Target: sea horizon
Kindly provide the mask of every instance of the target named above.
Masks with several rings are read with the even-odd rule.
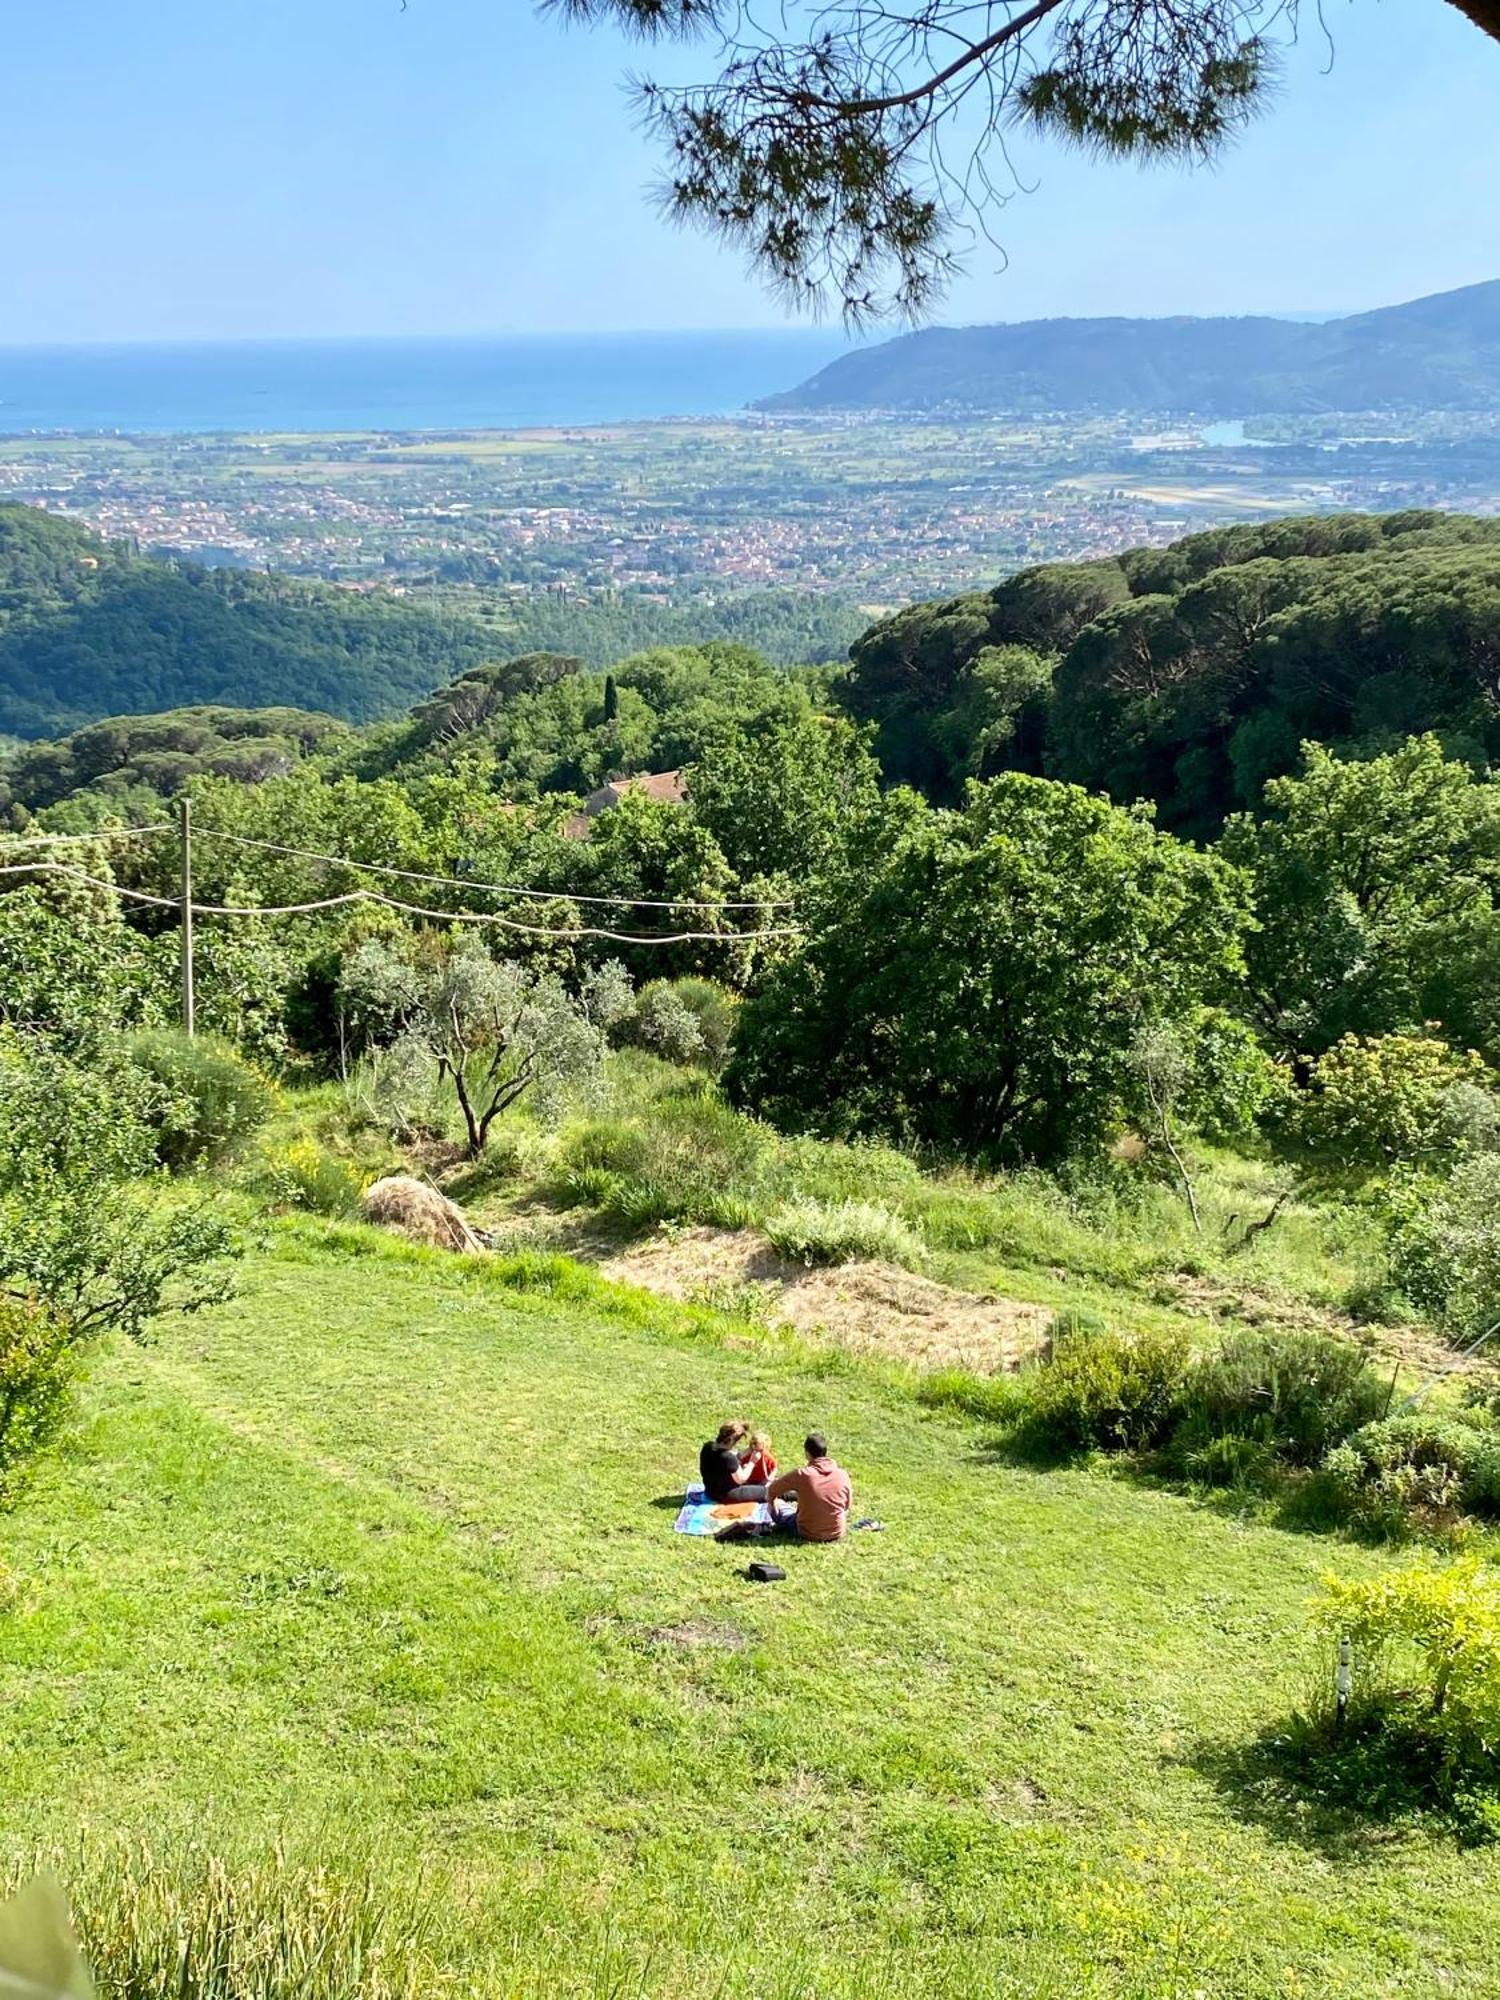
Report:
[[[779,328],[742,331],[318,336],[245,340],[92,342],[0,345],[0,436],[49,434],[303,433],[520,429],[727,416],[765,395],[793,386],[849,348],[845,334],[832,328]]]

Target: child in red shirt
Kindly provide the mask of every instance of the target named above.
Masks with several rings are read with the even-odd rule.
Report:
[[[747,1484],[766,1485],[776,1476],[777,1462],[772,1454],[771,1441],[765,1433],[753,1431],[748,1440],[748,1448],[742,1455],[742,1465],[747,1468]]]

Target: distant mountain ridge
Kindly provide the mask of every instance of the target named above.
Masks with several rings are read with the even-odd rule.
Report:
[[[971,327],[926,329],[848,354],[784,394],[764,399],[753,407],[770,412],[858,409],[1106,413],[1120,411],[1217,418],[1337,410],[1415,409],[1500,410],[1500,279],[1353,316],[1313,323],[1272,318],[1055,319]]]

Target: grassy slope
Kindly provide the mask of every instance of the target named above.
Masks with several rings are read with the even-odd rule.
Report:
[[[1376,1557],[1225,1517],[1085,1471],[1040,1474],[995,1463],[974,1430],[920,1411],[869,1376],[786,1349],[632,1328],[591,1308],[516,1297],[440,1259],[315,1248],[310,1236],[284,1236],[248,1266],[239,1298],[98,1369],[81,1458],[55,1468],[3,1531],[20,1592],[0,1621],[0,1820],[8,1845],[77,1829],[201,1833],[227,1847],[264,1844],[278,1828],[336,1854],[353,1824],[379,1833],[399,1869],[442,1854],[470,1881],[461,1963],[499,1993],[684,1995],[777,1994],[1486,1994],[1500,1861],[1418,1828],[1393,1835],[1252,1800],[1222,1777],[1223,1762],[1306,1690],[1302,1605],[1325,1564],[1358,1569]],[[709,1420],[741,1409],[767,1422],[785,1447],[813,1420],[827,1423],[886,1534],[787,1555],[788,1582],[762,1589],[740,1579],[744,1553],[672,1536],[666,1507]]]

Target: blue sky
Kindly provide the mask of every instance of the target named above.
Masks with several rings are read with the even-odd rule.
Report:
[[[537,18],[516,0],[315,0],[62,0],[7,10],[0,148],[0,342],[777,325],[783,315],[725,248],[664,223],[645,196],[656,164],[621,88],[640,48]],[[957,321],[1105,312],[1352,310],[1500,275],[1500,54],[1442,0],[1327,0],[1335,57],[1311,23],[1289,61],[1281,104],[1212,172],[1104,166],[1022,138],[1015,160],[1036,191],[1017,197],[997,223],[1010,265],[980,244],[940,316]]]

